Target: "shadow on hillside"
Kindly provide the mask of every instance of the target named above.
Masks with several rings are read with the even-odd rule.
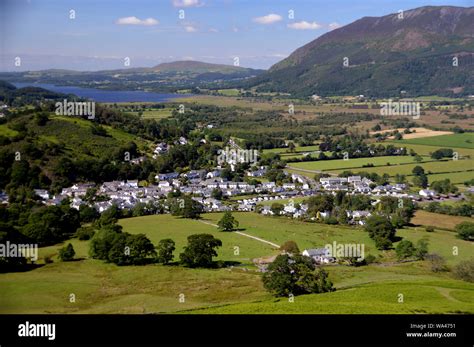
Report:
[[[395,242],[393,243],[401,241],[403,238],[404,237],[397,236],[395,235],[392,240],[392,242]]]
[[[225,261],[222,260],[218,261],[213,261],[212,266],[206,268],[213,269],[218,269],[232,267],[241,265],[242,263],[238,261]],[[178,261],[176,261],[163,266],[177,267],[196,268],[204,268],[202,267],[190,267],[184,266]]]
[[[0,273],[11,273],[16,272],[14,273],[22,272],[26,272],[31,271],[44,266],[46,264],[23,264],[25,265],[11,266],[0,266]]]

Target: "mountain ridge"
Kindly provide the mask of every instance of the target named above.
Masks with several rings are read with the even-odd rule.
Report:
[[[450,90],[461,87],[464,94],[473,93],[472,85],[474,81],[473,71],[474,37],[474,7],[436,6],[426,6],[402,12],[404,18],[399,18],[399,12],[379,17],[363,17],[347,25],[329,32],[304,45],[297,49],[285,59],[272,66],[267,72],[255,78],[251,83],[260,90],[286,92],[301,96],[339,94],[399,95],[400,91],[407,90],[413,95],[434,94],[452,94]],[[459,55],[459,69],[451,71],[453,75],[443,81],[440,70],[447,68],[453,57]],[[427,86],[415,86],[410,80],[421,80],[426,77]],[[389,74],[394,77],[385,89],[381,83],[380,78],[389,78]],[[345,57],[348,61],[348,66],[342,65]],[[467,75],[467,79],[462,77],[463,73]]]

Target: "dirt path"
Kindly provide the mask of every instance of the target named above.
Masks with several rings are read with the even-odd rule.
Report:
[[[434,287],[437,291],[447,299],[451,301],[458,302],[458,303],[462,303],[462,302],[451,296],[450,293],[453,289],[441,287]]]
[[[234,233],[250,238],[251,238],[260,242],[262,242],[270,245],[275,248],[279,249],[280,247],[280,246],[276,244],[271,242],[254,236],[241,232],[235,231]],[[202,223],[216,227],[218,227],[218,225],[214,224],[213,223],[200,220],[198,220]]]

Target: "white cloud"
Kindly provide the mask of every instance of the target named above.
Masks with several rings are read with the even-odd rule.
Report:
[[[196,32],[197,30],[194,26],[190,25],[188,25],[184,27],[185,31],[188,32]]]
[[[172,3],[174,7],[198,7],[203,5],[200,0],[173,0]]]
[[[298,30],[316,30],[321,28],[323,26],[315,22],[309,23],[311,22],[303,21],[299,21],[301,22],[297,22],[286,25],[289,27],[287,28]]]
[[[220,31],[219,30],[215,28],[210,28],[209,31],[210,32],[216,33]]]
[[[271,24],[282,20],[282,18],[280,15],[274,14],[273,13],[261,17],[257,17],[252,20],[255,22],[261,24]]]
[[[330,30],[333,30],[341,27],[341,25],[339,23],[335,22],[331,23],[330,23],[328,27],[329,27]]]
[[[269,57],[284,58],[288,57],[289,54],[277,53],[269,55]]]
[[[134,16],[130,16],[132,17],[126,17],[120,18],[116,20],[116,24],[121,25],[138,25],[149,26],[158,25],[159,21],[153,18],[149,18],[142,20]]]

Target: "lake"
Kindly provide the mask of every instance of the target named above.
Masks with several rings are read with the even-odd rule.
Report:
[[[11,83],[18,88],[29,86],[43,88],[54,92],[68,94],[73,94],[79,97],[86,98],[98,102],[108,102],[112,103],[117,102],[162,102],[169,101],[176,98],[190,96],[190,94],[166,94],[142,91],[120,91],[106,90],[91,88],[85,88],[73,86],[57,86],[52,84],[38,83]]]

